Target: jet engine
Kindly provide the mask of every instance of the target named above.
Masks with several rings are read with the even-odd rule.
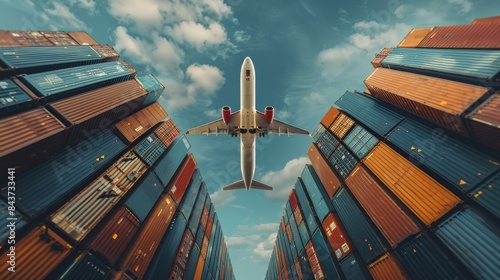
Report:
[[[266,120],[268,124],[271,124],[273,122],[274,114],[274,108],[272,106],[268,106],[265,108],[265,112],[264,115]]]
[[[231,118],[231,108],[229,106],[226,106],[222,107],[222,118],[224,123],[228,124]]]

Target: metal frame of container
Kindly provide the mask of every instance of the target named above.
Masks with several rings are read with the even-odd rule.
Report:
[[[498,91],[473,111],[465,117],[465,121],[473,137],[473,139],[479,143],[500,152],[500,141],[496,140],[500,138],[500,91]]]
[[[365,159],[364,163],[408,208],[425,224],[429,226],[434,222],[442,217],[460,203],[463,202],[459,198],[409,161],[388,146],[384,143],[380,142]]]
[[[144,221],[158,200],[162,193],[165,187],[159,180],[157,176],[152,172],[145,172],[140,181],[139,179],[134,188],[134,190],[129,192],[130,194],[126,200],[121,202],[142,222]]]
[[[180,130],[173,121],[172,119],[168,118],[168,119],[161,123],[161,124],[154,132],[159,139],[163,142],[166,147],[169,147],[170,145],[174,140],[180,132]]]
[[[500,49],[500,43],[497,39],[497,36],[500,32],[500,24],[496,23],[485,23],[483,24],[460,25],[435,27],[417,46],[419,48],[458,48],[489,49]]]
[[[207,195],[209,195],[206,186],[204,182],[202,182],[199,194],[195,203],[192,211],[191,216],[188,221],[188,227],[194,235],[196,235],[198,226],[199,226],[201,218],[201,215],[204,208],[204,205]]]
[[[139,111],[132,115],[131,115],[115,124],[115,128],[124,139],[130,143],[134,142],[137,139],[155,125],[168,116],[167,112],[163,108],[157,101],[155,103],[143,108]]]
[[[78,144],[70,146],[66,146],[65,149],[56,154],[51,158],[46,160],[16,176],[16,184],[24,186],[21,188],[16,188],[16,194],[17,198],[16,205],[18,209],[29,217],[34,218],[56,204],[69,194],[80,188],[84,183],[94,179],[105,168],[120,154],[124,151],[125,145],[109,129],[96,133],[86,140],[82,140]],[[1,195],[7,198],[7,184],[2,188]]]
[[[325,237],[321,231],[322,230],[318,230],[312,235],[311,240],[314,245],[320,263],[324,273],[326,279],[342,279],[342,272],[340,272],[340,268],[336,265],[337,262],[330,256],[332,256],[330,252],[329,247],[325,241]]]
[[[307,155],[311,162],[313,166],[315,171],[319,178],[325,190],[328,194],[330,200],[332,199],[335,193],[341,185],[340,179],[332,169],[327,160],[321,153],[314,143],[312,143],[308,150]]]
[[[122,157],[109,168],[98,178],[54,213],[51,216],[51,222],[75,240],[80,241],[86,236],[130,189],[143,174],[147,170],[147,166],[131,151]]]
[[[385,48],[380,51],[380,52],[376,54],[374,59],[371,62],[371,63],[374,68],[381,67],[382,67],[381,62],[392,50],[392,48]]]
[[[344,137],[354,125],[355,124],[354,120],[353,120],[343,113],[340,113],[333,123],[329,126],[328,130],[329,130],[340,139],[343,139]]]
[[[82,280],[87,279],[104,280],[108,279],[108,275],[110,275],[110,267],[88,252],[84,252],[79,255],[71,265],[60,275],[58,279],[65,280],[75,280],[77,279]]]

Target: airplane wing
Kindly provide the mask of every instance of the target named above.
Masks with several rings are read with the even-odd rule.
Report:
[[[257,126],[262,127],[264,133],[266,134],[270,133],[282,135],[281,134],[291,135],[294,134],[302,134],[309,135],[311,134],[307,131],[285,123],[275,119],[269,125],[267,122],[264,114],[258,111],[257,110],[256,119]]]
[[[187,130],[186,134],[203,134],[207,135],[212,134],[233,134],[238,135],[239,133],[238,127],[240,122],[240,112],[239,111],[232,113],[229,123],[227,124],[221,119]]]

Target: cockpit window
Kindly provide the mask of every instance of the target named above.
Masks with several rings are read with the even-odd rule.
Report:
[[[250,75],[250,70],[246,70],[246,76],[249,77]]]

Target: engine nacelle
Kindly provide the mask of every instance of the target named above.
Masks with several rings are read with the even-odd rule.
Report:
[[[265,117],[267,123],[270,124],[273,122],[274,116],[274,108],[271,106],[267,106],[264,113]]]
[[[222,107],[222,118],[224,123],[228,124],[231,118],[231,108],[229,106],[226,106]]]

